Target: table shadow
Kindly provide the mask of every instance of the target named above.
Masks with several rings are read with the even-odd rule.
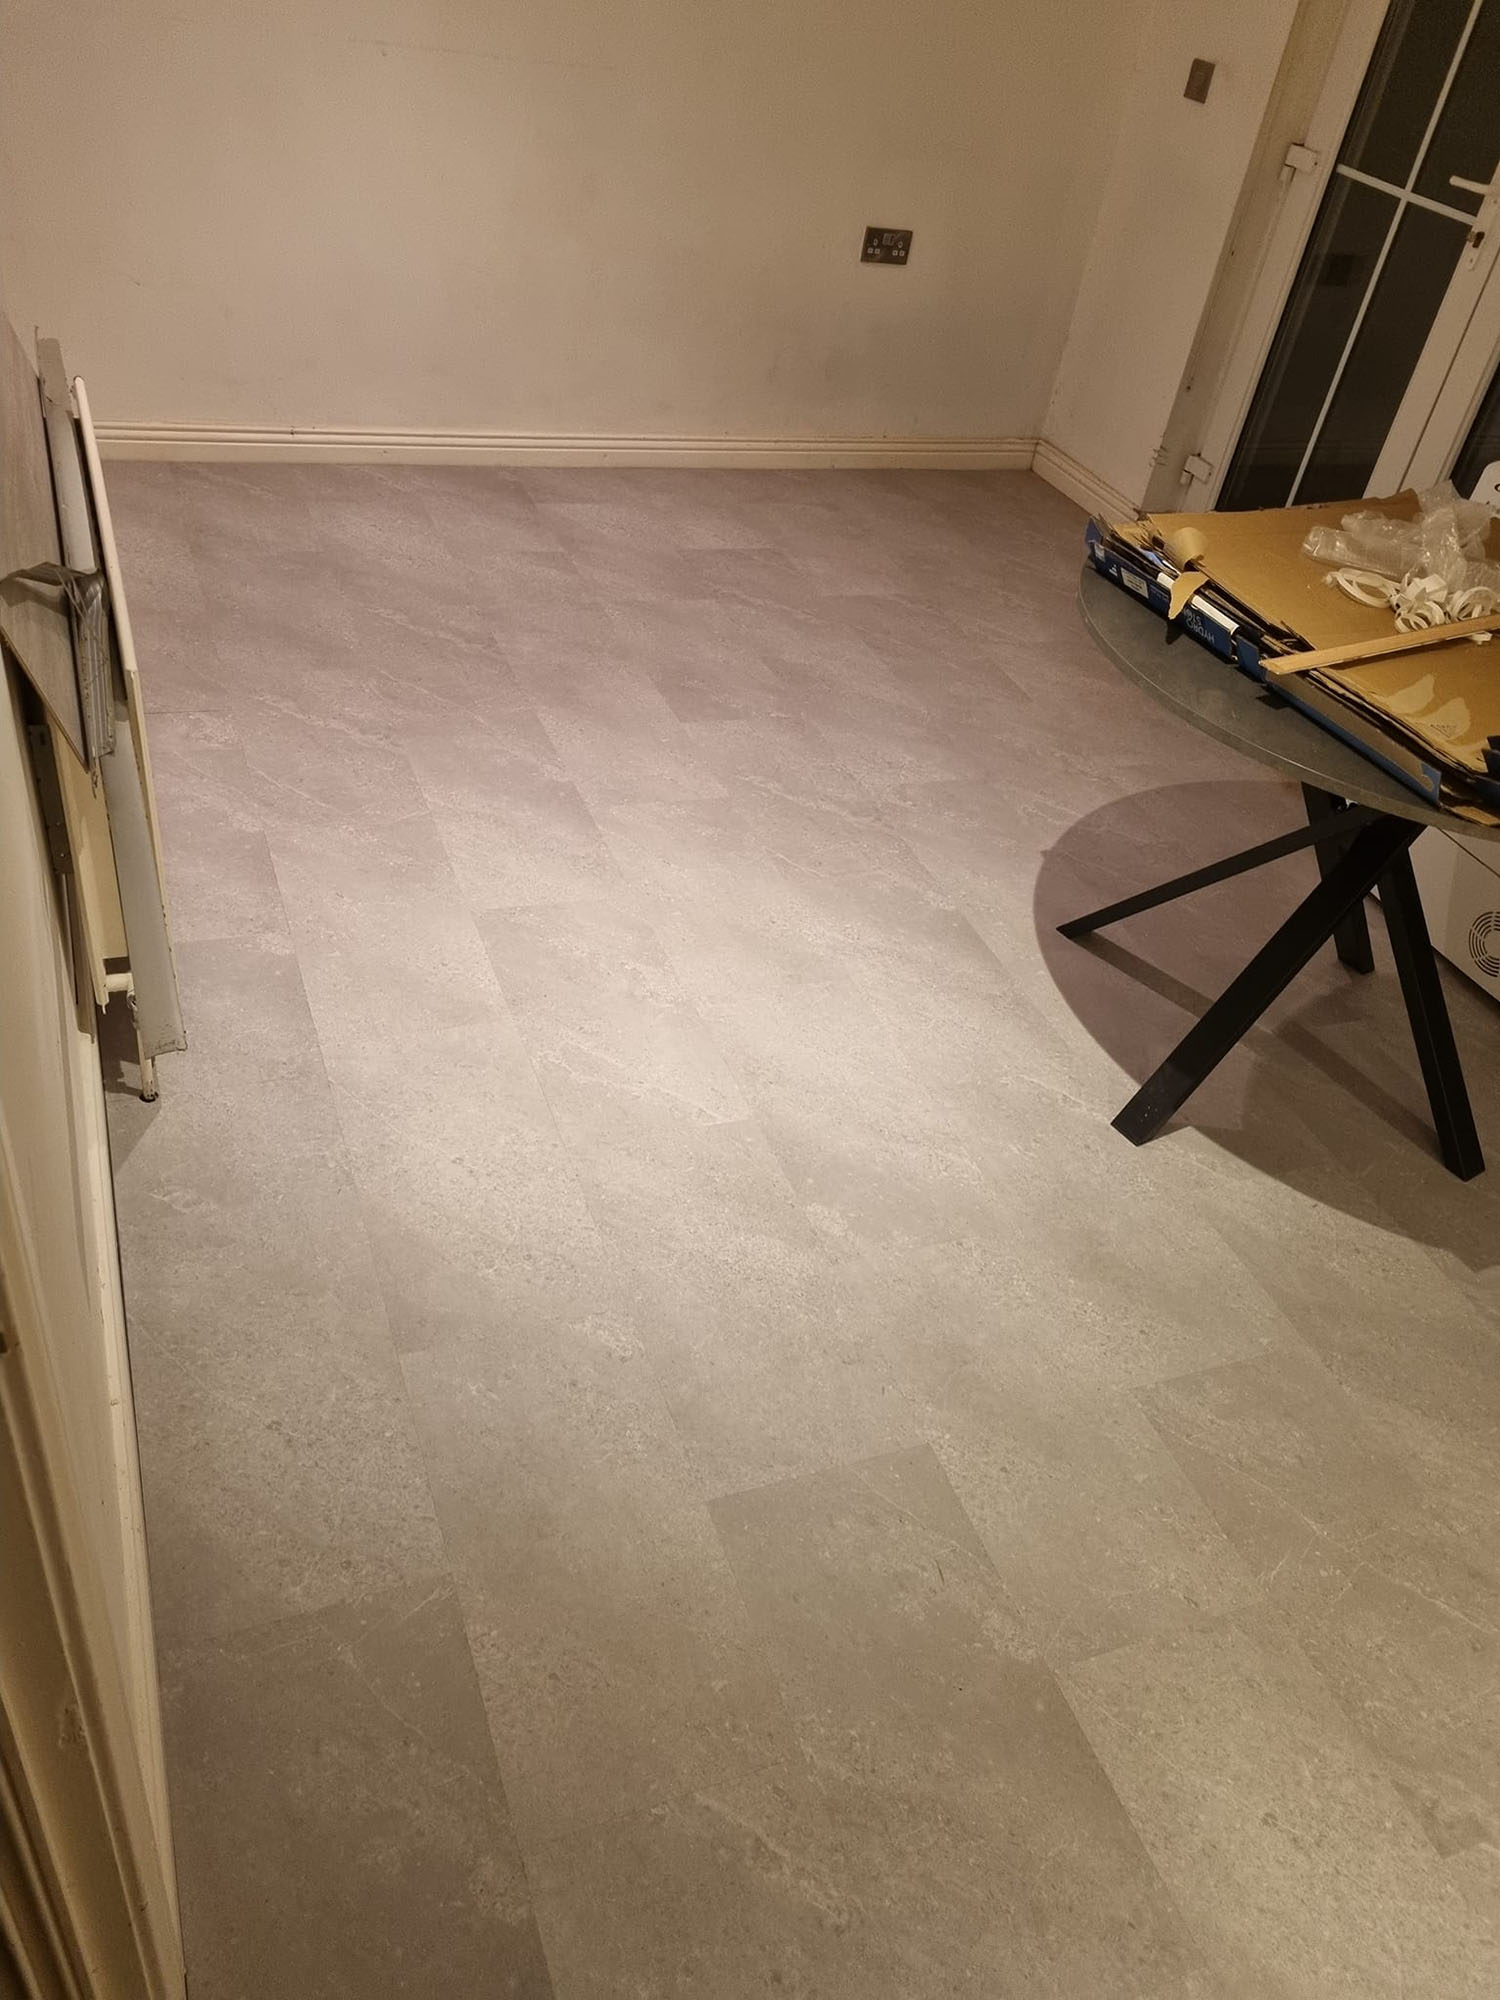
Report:
[[[1451,1253],[1476,1273],[1500,1265],[1500,1015],[1493,1000],[1445,964],[1443,982],[1490,1170],[1466,1185],[1448,1174],[1437,1154],[1424,1089],[1377,903],[1365,905],[1377,963],[1372,976],[1350,972],[1327,947],[1151,1144],[1170,1144],[1173,1132],[1189,1126],[1242,1160],[1323,1203]],[[1302,853],[1139,916],[1079,943],[1058,936],[1058,923],[1293,827],[1302,817],[1299,793],[1278,781],[1252,780],[1166,786],[1113,800],[1076,822],[1045,852],[1032,910],[1043,958],[1059,993],[1083,1028],[1123,1071],[1117,1097],[1099,1101],[1099,1117],[1110,1119],[1317,879],[1314,856]]]

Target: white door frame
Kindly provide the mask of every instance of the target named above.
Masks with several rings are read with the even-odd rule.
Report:
[[[43,1346],[49,1332],[45,1290],[30,1257],[21,1172],[7,1126],[0,1118],[0,1515],[4,1525],[4,1564],[0,1571],[0,1890],[7,1891],[0,1930],[37,1992],[57,2000],[181,2000],[185,1989],[159,1741],[154,1658],[123,1659],[94,1562],[98,1536],[81,1513],[61,1417]],[[132,1540],[146,1627],[129,1638],[151,1645],[143,1549]],[[145,1675],[149,1722],[144,1732],[132,1678]],[[87,1203],[96,1190],[81,1182],[79,1196]],[[130,1423],[127,1389],[118,1414]],[[139,1505],[130,1453],[131,1498]]]
[[[100,1060],[86,980],[81,1011],[65,903],[57,888],[47,830],[27,760],[27,697],[10,665],[0,665],[0,925],[8,955],[0,999],[0,1953],[25,1966],[26,1990],[62,2000],[182,2000],[183,1978],[161,1743],[147,1570]]]
[[[1376,471],[1377,491],[1427,487],[1448,475],[1462,447],[1500,360],[1500,192],[1492,192],[1475,219],[1475,229],[1484,231],[1484,242],[1474,263],[1483,276],[1462,332],[1445,371],[1434,370],[1425,382],[1408,426],[1401,428],[1409,413],[1405,402]]]
[[[1292,147],[1281,168],[1282,196],[1257,279],[1194,456],[1188,462],[1179,505],[1189,511],[1213,508],[1264,366],[1385,19],[1389,0],[1350,0],[1320,94],[1301,145]]]

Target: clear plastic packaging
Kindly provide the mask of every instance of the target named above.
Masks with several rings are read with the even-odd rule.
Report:
[[[1446,598],[1477,590],[1492,592],[1500,600],[1500,564],[1486,560],[1486,539],[1492,516],[1485,504],[1462,499],[1448,480],[1418,494],[1419,510],[1415,519],[1403,520],[1368,512],[1346,514],[1339,528],[1318,527],[1310,531],[1303,543],[1304,554],[1328,566],[1376,573],[1398,582],[1437,579]]]

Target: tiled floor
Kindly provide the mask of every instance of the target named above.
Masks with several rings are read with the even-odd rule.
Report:
[[[1134,1152],[1107,1125],[1119,1102],[1311,876],[1306,856],[1127,926],[1093,952],[1056,939],[1062,916],[1294,821],[1291,794],[1159,713],[1094,655],[1072,608],[1082,517],[1030,476],[117,467],[112,469],[148,687],[192,1052],[164,1062],[161,1102],[112,1101],[186,1934],[194,2000],[1007,1996],[1038,2000],[1474,2000],[1500,1992],[1500,1017],[1472,988],[1449,984],[1495,1172],[1462,1188],[1435,1164],[1394,981],[1319,963],[1156,1145]]]

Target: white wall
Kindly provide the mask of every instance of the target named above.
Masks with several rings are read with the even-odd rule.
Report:
[[[1297,6],[1297,0],[1196,0],[1191,8],[1172,0],[1151,0],[1139,33],[1096,225],[1044,429],[1048,445],[1085,467],[1095,483],[1112,488],[1132,505],[1142,501],[1203,312]],[[1197,55],[1217,63],[1208,102],[1200,106],[1181,96],[1190,62]],[[1337,0],[1311,0],[1311,5],[1333,7]]]
[[[1040,427],[1091,230],[1139,0],[558,0],[212,0],[176,9],[147,0],[8,0],[0,76],[0,255],[16,324],[42,323],[87,378],[100,422],[587,435],[1035,437]],[[1208,52],[1225,58],[1210,119],[1229,120],[1235,150],[1267,31],[1225,28]],[[906,270],[861,267],[856,256],[866,222],[915,227],[915,254]],[[1088,309],[1108,312],[1109,272],[1097,258]],[[1076,394],[1060,404],[1073,435],[1089,420]],[[1191,225],[1206,237],[1221,206],[1215,195]],[[1137,92],[1132,144],[1151,119]],[[1215,190],[1231,179],[1228,158],[1213,165]]]

